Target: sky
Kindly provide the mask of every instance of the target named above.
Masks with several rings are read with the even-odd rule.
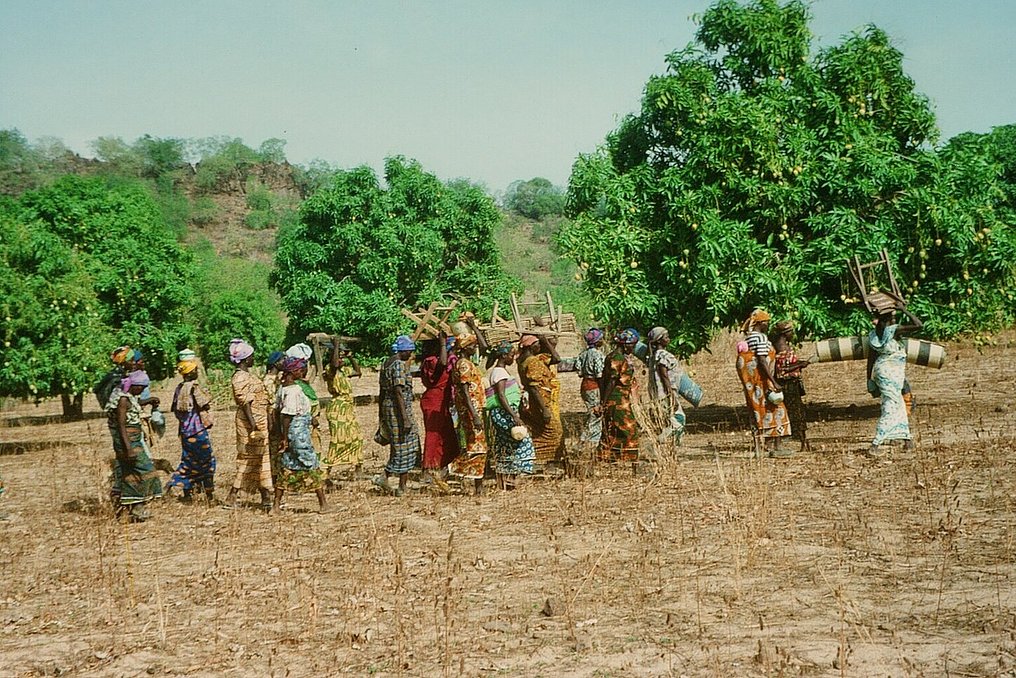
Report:
[[[192,139],[214,136],[239,137],[255,149],[265,138],[283,138],[290,162],[303,163],[319,158],[344,168],[366,163],[379,169],[388,155],[413,157],[442,179],[466,177],[498,193],[514,180],[541,176],[565,186],[576,155],[594,150],[626,114],[637,110],[647,78],[664,70],[664,55],[691,42],[696,26],[692,16],[706,10],[709,0],[440,0],[289,0],[280,3],[257,0],[2,0],[0,10],[0,129],[16,128],[32,141],[51,135],[83,155],[92,156],[91,142],[102,135],[132,140],[144,134]],[[932,102],[944,140],[962,131],[983,131],[1016,121],[1016,88],[1010,80],[1016,69],[1016,0],[814,0],[812,29],[818,45],[828,45],[871,22],[887,31],[904,54],[906,70]]]

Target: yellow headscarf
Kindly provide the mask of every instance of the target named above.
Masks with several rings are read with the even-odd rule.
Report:
[[[766,311],[762,309],[755,309],[742,325],[741,329],[746,332],[752,330],[756,324],[771,320],[771,315]]]
[[[197,369],[198,365],[197,359],[189,359],[178,362],[176,369],[182,375],[186,375]]]
[[[125,345],[114,350],[110,356],[113,363],[119,365],[124,363],[129,355],[133,352],[130,346]]]

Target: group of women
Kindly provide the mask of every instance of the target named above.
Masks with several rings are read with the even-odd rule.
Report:
[[[447,490],[447,474],[471,482],[478,495],[489,471],[502,489],[513,489],[519,476],[562,463],[564,442],[558,372],[575,370],[581,379],[580,392],[587,414],[580,442],[596,447],[600,461],[636,463],[644,434],[655,435],[655,441],[681,444],[686,420],[680,397],[698,406],[702,393],[668,349],[672,339],[665,327],[652,327],[644,341],[633,327],[617,332],[608,351],[604,329],[592,328],[585,335],[586,349],[575,359],[562,361],[552,334],[525,334],[518,340],[488,345],[470,316],[457,334],[424,341],[422,365],[414,373],[422,380],[422,435],[412,410],[415,342],[407,336],[398,337],[380,371],[376,442],[389,447],[389,459],[373,484],[397,496],[406,492],[409,471],[421,466],[435,485]],[[257,494],[264,509],[279,511],[286,492],[315,493],[322,511],[329,511],[326,485],[341,477],[362,478],[363,438],[355,414],[351,379],[362,374],[348,347],[335,338],[323,377],[331,397],[325,412],[331,439],[326,449],[320,442],[320,401],[306,378],[312,348],[302,343],[268,356],[264,378],[254,375],[254,346],[237,338],[227,348],[235,370],[231,382],[235,404],[236,472],[224,506],[234,508],[240,491]],[[794,353],[794,324],[781,320],[770,330],[771,314],[757,308],[743,324],[744,340],[737,344],[736,368],[752,418],[757,455],[791,456],[783,441],[793,434],[807,450],[802,371],[809,364]],[[143,504],[162,493],[142,423],[144,405],[159,406],[151,395],[140,352],[122,346],[113,353],[115,383],[105,402],[116,461],[113,477],[113,497],[118,509],[138,521],[148,517]],[[185,502],[201,491],[213,502],[216,461],[208,431],[213,425],[210,394],[198,383],[198,359],[192,350],[179,352],[177,370],[183,379],[174,390],[171,410],[178,421],[182,460],[166,486],[181,488]],[[882,411],[869,454],[880,457],[885,441],[901,440],[910,445],[908,385],[905,378],[906,353],[897,335],[922,326],[908,311],[911,324],[897,325],[893,308],[878,314],[868,340],[872,350],[868,365],[869,391],[882,399]],[[517,380],[508,369],[517,362]]]
[[[805,391],[801,373],[808,363],[799,359],[794,349],[794,325],[789,321],[779,321],[769,333],[771,317],[765,310],[755,309],[743,325],[745,339],[737,344],[736,370],[743,386],[747,406],[752,415],[756,456],[790,457],[793,452],[784,446],[784,440],[792,435],[799,439],[801,452],[809,448],[806,435],[807,422],[802,397]],[[881,398],[881,413],[868,455],[877,458],[884,455],[883,443],[902,440],[905,450],[913,446],[909,420],[911,399],[910,388],[905,378],[906,350],[899,338],[902,333],[920,330],[922,322],[905,308],[900,310],[909,318],[910,323],[898,324],[896,318],[897,308],[883,308],[873,314],[873,328],[866,339],[870,349],[867,366],[868,390],[871,396]]]

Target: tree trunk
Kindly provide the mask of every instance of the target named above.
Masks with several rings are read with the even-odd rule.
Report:
[[[63,415],[65,419],[79,419],[83,417],[83,394],[77,394],[73,396],[64,394],[61,395],[63,410]]]

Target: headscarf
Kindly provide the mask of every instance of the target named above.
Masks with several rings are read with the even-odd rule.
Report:
[[[478,340],[476,336],[469,332],[465,332],[456,336],[454,346],[456,350],[462,352],[471,349],[476,344]]]
[[[539,343],[539,338],[535,335],[530,334],[526,334],[520,338],[519,343],[520,348],[525,348]]]
[[[133,385],[144,386],[150,386],[150,379],[146,372],[142,370],[136,370],[131,372],[128,376],[121,380],[121,390],[126,393]]]
[[[759,323],[771,320],[771,315],[766,311],[762,309],[754,309],[751,314],[744,322],[740,328],[745,332],[753,330],[754,326]]]
[[[788,320],[783,320],[775,324],[773,329],[776,336],[783,335],[793,332],[794,328],[792,321]]]
[[[509,355],[514,349],[514,343],[508,339],[499,341],[491,350],[491,353],[497,357],[503,357]]]
[[[132,354],[130,358],[134,363],[141,363],[143,360],[143,355],[140,349],[134,349]]]
[[[191,360],[196,360],[198,355],[192,350],[186,348],[178,352],[177,362],[181,362]]]
[[[414,341],[407,335],[399,335],[391,346],[391,351],[393,354],[405,351],[415,351],[416,345]]]
[[[110,358],[113,363],[119,365],[123,364],[132,353],[131,347],[125,345],[119,347],[112,352]]]
[[[640,336],[638,332],[633,328],[628,328],[615,335],[615,342],[624,345],[633,345],[638,343]]]
[[[313,351],[310,346],[305,343],[298,343],[288,348],[285,353],[285,356],[297,358],[309,361],[313,355]]]
[[[667,332],[666,327],[658,326],[651,329],[648,334],[648,338],[651,343],[655,343],[664,336]]]
[[[271,368],[277,364],[282,358],[286,357],[282,351],[275,350],[277,351],[272,351],[268,357],[266,364],[267,368]]]
[[[306,368],[308,364],[307,360],[291,356],[286,356],[281,360],[280,369],[285,373],[289,374],[294,373]]]
[[[178,361],[176,368],[181,375],[187,375],[197,369],[198,365],[198,361],[196,357],[195,358],[187,359]]]
[[[589,329],[584,336],[587,346],[592,347],[603,340],[604,334],[603,330],[595,327]]]
[[[229,350],[230,361],[235,364],[239,364],[254,354],[254,347],[242,339],[236,338],[230,341]]]

